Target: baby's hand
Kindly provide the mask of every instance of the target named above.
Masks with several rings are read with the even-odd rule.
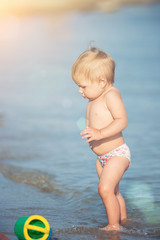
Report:
[[[100,130],[93,128],[87,127],[87,128],[81,131],[80,135],[84,135],[82,137],[82,139],[86,139],[86,138],[89,140],[85,141],[88,143],[94,140],[100,140],[102,137]]]

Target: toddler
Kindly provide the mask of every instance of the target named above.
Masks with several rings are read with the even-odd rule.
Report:
[[[126,128],[127,124],[127,117],[125,107],[120,94],[120,91],[113,85],[114,81],[114,75],[115,65],[114,61],[109,54],[96,48],[92,48],[82,53],[74,63],[72,67],[72,78],[79,88],[79,93],[85,98],[89,100],[87,105],[86,116],[86,129],[81,131],[82,139],[86,139],[86,142],[89,143],[91,149],[97,156],[96,168],[99,179],[98,190],[104,204],[106,210],[108,221],[108,225],[101,229],[106,231],[115,230],[120,230],[120,224],[122,221],[127,219],[126,206],[123,198],[119,191],[119,184],[124,172],[128,169],[130,162],[130,151],[124,140],[122,134],[122,130]]]

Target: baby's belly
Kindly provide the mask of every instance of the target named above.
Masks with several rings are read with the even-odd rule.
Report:
[[[90,143],[90,147],[93,151],[95,154],[99,155],[103,155],[107,153],[121,145],[124,144],[124,140],[122,134],[118,134],[120,135],[113,137],[109,139],[104,139],[97,141],[93,141]]]

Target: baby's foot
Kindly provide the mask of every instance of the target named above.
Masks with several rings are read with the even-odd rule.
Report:
[[[111,231],[121,231],[121,229],[119,225],[107,225],[106,227],[102,228],[100,228],[100,230]]]
[[[130,219],[124,219],[122,220],[121,221],[121,225],[124,226],[128,225],[131,221]]]

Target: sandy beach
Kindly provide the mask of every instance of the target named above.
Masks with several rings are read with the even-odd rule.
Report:
[[[74,0],[63,0],[59,1],[55,0],[35,1],[31,0],[13,0],[15,1],[10,0],[6,2],[6,0],[0,0],[0,13],[8,12],[11,13],[18,14],[22,15],[39,13],[54,12],[75,11],[100,11],[107,12],[114,11],[125,5],[141,4],[145,4],[157,2],[160,2],[160,0],[86,0],[80,0],[82,1]]]

